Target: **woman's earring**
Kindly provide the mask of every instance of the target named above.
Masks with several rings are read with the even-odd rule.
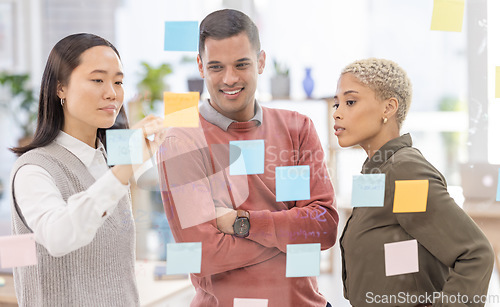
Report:
[[[60,101],[62,108],[64,106],[65,100],[66,99],[61,98]]]
[[[383,120],[383,124],[386,124],[388,120],[389,119],[385,118]]]

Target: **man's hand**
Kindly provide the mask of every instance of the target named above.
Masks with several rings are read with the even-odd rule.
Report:
[[[234,231],[233,226],[237,216],[237,211],[231,208],[221,207],[216,207],[217,224],[217,228],[223,233],[233,235]]]

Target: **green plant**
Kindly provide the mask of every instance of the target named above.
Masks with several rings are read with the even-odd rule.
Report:
[[[189,56],[185,55],[181,58],[180,63],[183,64],[190,64],[195,63],[197,62],[197,58],[194,56]]]
[[[289,69],[285,64],[281,63],[280,63],[275,59],[274,58],[273,62],[276,74],[277,75],[288,77],[289,73]]]
[[[32,89],[28,87],[29,74],[10,74],[6,72],[0,72],[0,85],[8,87],[10,93],[10,97],[0,99],[0,106],[8,110],[12,117],[22,129],[23,133],[23,137],[29,137],[33,135],[36,121],[37,111],[37,100],[34,95]]]
[[[465,145],[464,133],[458,132],[451,132],[447,131],[445,132],[441,132],[443,143],[445,147],[445,152],[446,162],[443,171],[447,179],[449,184],[459,184],[459,172],[458,164],[461,148],[463,149]],[[457,97],[449,96],[444,96],[439,100],[438,107],[438,111],[449,112],[454,112],[465,111],[466,107],[465,103]]]
[[[439,111],[446,111],[450,112],[455,111],[465,111],[465,104],[457,98],[449,96],[444,96],[439,100],[438,107]],[[444,132],[442,133],[444,140],[445,144],[447,147],[452,153],[456,151],[456,147],[457,147],[460,141],[460,133],[456,132]]]
[[[144,104],[145,102],[150,110],[154,110],[155,102],[159,100],[163,100],[163,92],[168,90],[169,88],[168,84],[163,80],[166,76],[172,73],[172,69],[170,64],[163,63],[157,67],[153,67],[153,66],[146,62],[141,62],[142,67],[144,68],[142,80],[138,84],[139,91],[143,92],[144,96]]]

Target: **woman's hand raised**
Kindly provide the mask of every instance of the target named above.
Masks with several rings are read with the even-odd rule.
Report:
[[[163,119],[159,117],[153,115],[149,115],[134,125],[131,129],[141,129],[143,136],[143,162],[149,159],[156,153],[166,137],[167,129],[163,124]],[[154,136],[154,138],[152,141],[150,136]]]
[[[153,157],[165,139],[167,134],[167,128],[163,124],[163,119],[153,115],[149,115],[130,128],[132,129],[142,129],[142,139],[143,163]],[[133,174],[133,165],[115,165],[112,169],[113,173],[122,184],[128,184],[129,180]],[[152,135],[154,138],[150,139]]]

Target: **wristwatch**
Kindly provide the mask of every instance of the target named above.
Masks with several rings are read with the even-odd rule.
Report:
[[[233,225],[234,235],[238,237],[247,237],[249,234],[250,226],[250,222],[249,220],[250,216],[249,212],[248,212],[244,210],[237,210],[237,216]]]

